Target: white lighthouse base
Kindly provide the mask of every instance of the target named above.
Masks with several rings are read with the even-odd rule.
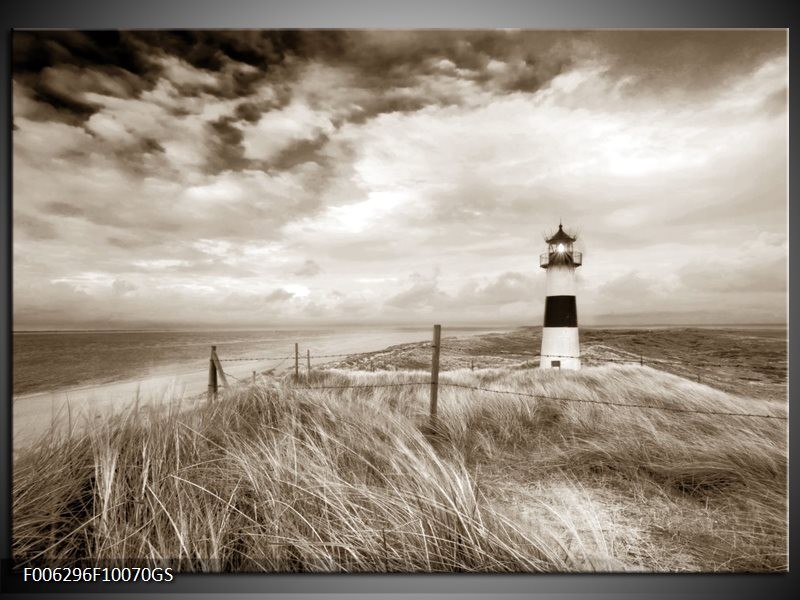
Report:
[[[579,331],[577,327],[543,327],[542,332],[542,338],[540,368],[556,368],[578,370],[581,366],[579,340]]]

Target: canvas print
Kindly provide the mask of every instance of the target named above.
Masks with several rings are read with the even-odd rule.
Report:
[[[787,480],[788,59],[786,30],[495,30],[20,30],[13,32],[13,556],[17,569],[91,565],[116,573],[254,572],[397,573],[462,572],[779,572],[787,570]]]

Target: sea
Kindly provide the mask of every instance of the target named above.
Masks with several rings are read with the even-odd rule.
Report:
[[[142,380],[163,376],[176,376],[207,371],[211,346],[215,345],[226,372],[242,377],[252,369],[273,368],[277,371],[294,365],[295,343],[299,349],[301,364],[305,368],[307,350],[312,354],[312,366],[337,359],[323,355],[356,353],[380,350],[392,345],[431,340],[432,328],[428,327],[379,327],[340,329],[335,328],[216,331],[20,331],[13,333],[13,394],[15,399],[44,392],[59,392],[113,383]],[[507,331],[512,328],[495,329],[462,327],[443,329],[442,336],[475,335],[498,331]]]

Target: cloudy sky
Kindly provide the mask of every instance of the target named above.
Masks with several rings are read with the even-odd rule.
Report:
[[[783,31],[328,31],[103,32],[15,32],[13,38],[14,327],[20,329],[103,327],[230,327],[345,323],[542,324],[545,271],[537,267],[545,233],[563,224],[578,233],[585,264],[577,271],[580,324],[725,323],[785,322],[787,284],[787,47]]]

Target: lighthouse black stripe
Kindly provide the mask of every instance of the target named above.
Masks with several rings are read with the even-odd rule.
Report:
[[[559,295],[561,296],[550,296],[546,297],[544,322],[544,327],[577,327],[577,317],[576,300],[575,296]]]

